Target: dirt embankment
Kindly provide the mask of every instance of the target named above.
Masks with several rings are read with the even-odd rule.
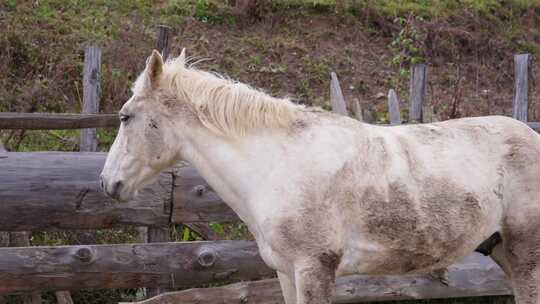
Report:
[[[265,14],[256,18],[211,14],[211,7],[173,22],[172,54],[178,54],[182,47],[187,48],[188,55],[206,59],[199,64],[201,68],[210,69],[260,88],[279,96],[291,96],[302,103],[324,106],[328,104],[330,71],[336,71],[347,99],[357,98],[367,107],[375,107],[379,120],[386,119],[386,91],[394,87],[405,109],[408,92],[408,68],[412,63],[424,61],[429,64],[429,96],[440,119],[463,116],[510,113],[513,90],[513,54],[520,52],[536,52],[540,44],[538,6],[532,6],[528,9],[510,14],[505,10],[488,14],[464,9],[447,16],[427,19],[410,13],[392,17],[365,7],[361,10],[348,9],[336,12],[334,8],[293,7],[267,10]],[[71,30],[71,10],[56,10],[54,14],[35,17],[25,7],[5,10],[0,21],[5,30],[0,33],[0,59],[7,68],[0,70],[0,111],[80,111],[81,93],[82,50],[87,40],[81,29]],[[141,69],[155,42],[155,25],[161,21],[158,13],[141,10],[134,13],[107,16],[115,21],[104,19],[93,23],[95,27],[87,30],[104,34],[96,38],[103,49],[102,112],[115,112],[129,96],[129,86]],[[531,119],[540,119],[540,88],[533,82]],[[532,75],[538,75],[539,65],[535,64]]]

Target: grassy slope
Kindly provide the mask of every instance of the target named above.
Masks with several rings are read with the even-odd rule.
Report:
[[[369,0],[349,1],[336,6],[335,1],[278,0],[265,10],[265,17],[238,18],[227,5],[216,1],[194,0],[151,1],[147,0],[101,0],[91,2],[80,0],[19,1],[7,0],[0,3],[0,60],[6,68],[0,69],[0,111],[20,111],[79,112],[81,107],[81,76],[84,46],[91,40],[103,47],[102,112],[115,112],[129,96],[129,86],[143,66],[145,58],[154,45],[157,24],[164,23],[173,27],[172,54],[178,54],[181,47],[187,47],[189,54],[209,60],[200,64],[202,68],[214,70],[264,89],[275,95],[293,95],[299,102],[328,107],[329,71],[337,71],[347,99],[357,98],[367,107],[375,108],[379,121],[386,120],[386,100],[380,97],[391,87],[396,88],[405,108],[407,93],[408,66],[414,62],[426,61],[431,65],[429,93],[439,118],[487,114],[509,114],[512,91],[512,54],[519,52],[537,53],[540,44],[539,23],[540,5],[538,1],[516,0],[501,2],[496,0],[428,1]],[[9,148],[21,151],[50,150],[77,150],[78,131],[50,131],[10,132],[0,131],[0,140],[6,141]],[[76,293],[77,303],[113,303],[121,297],[135,296],[136,289],[125,293],[110,291]],[[77,243],[69,234],[34,234],[34,244]],[[99,236],[99,242],[134,242],[134,232],[110,231]],[[434,303],[506,303],[508,298],[485,298],[469,300],[420,301]],[[536,86],[531,99],[533,119],[540,119],[539,90]],[[100,130],[101,148],[106,151],[114,136],[114,130]],[[179,228],[179,239],[193,239],[189,231]]]
[[[515,0],[507,1],[483,0],[409,1],[387,0],[379,1],[357,0],[336,6],[332,0],[277,0],[262,19],[238,18],[227,5],[212,0],[176,0],[164,1],[134,0],[118,1],[108,0],[92,1],[74,0],[22,1],[8,0],[0,4],[0,50],[0,59],[7,68],[0,70],[0,111],[20,111],[79,112],[81,107],[81,76],[84,46],[91,40],[103,47],[102,112],[116,112],[129,95],[129,86],[143,66],[144,60],[154,45],[157,24],[164,23],[173,27],[172,53],[177,55],[181,47],[187,47],[189,54],[209,60],[200,64],[202,68],[211,69],[264,89],[272,94],[293,96],[303,103],[327,106],[329,71],[337,71],[347,99],[357,98],[367,107],[374,107],[381,121],[386,120],[386,105],[383,96],[390,87],[396,88],[404,106],[407,95],[408,66],[413,62],[426,61],[431,65],[429,94],[440,118],[499,113],[509,114],[512,91],[512,55],[517,52],[537,52],[540,40],[538,15],[540,5],[537,0]],[[64,145],[55,138],[73,143],[74,134],[53,134],[38,131],[36,136],[23,136],[19,146],[29,149],[44,149],[48,143],[31,146],[43,136],[57,143],[52,146],[58,150]],[[538,117],[537,103],[539,94],[532,94],[532,118]],[[8,147],[14,148],[20,136],[16,134],[9,139]],[[103,147],[107,148],[112,134],[103,133]],[[64,149],[77,149],[72,144]],[[3,132],[0,139],[10,136]]]

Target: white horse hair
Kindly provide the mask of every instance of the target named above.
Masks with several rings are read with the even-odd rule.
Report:
[[[319,110],[295,105],[286,99],[277,99],[244,85],[186,65],[184,52],[177,59],[164,63],[160,54],[154,50],[134,87],[134,95],[120,110],[121,125],[100,177],[105,193],[121,201],[128,200],[163,170],[182,160],[190,161],[220,196],[247,225],[255,237],[263,260],[278,272],[286,303],[330,303],[335,277],[351,274],[395,274],[424,273],[443,268],[461,259],[493,235],[501,239],[487,250],[511,278],[517,304],[540,303],[540,203],[540,136],[520,121],[498,116],[459,119],[440,123],[389,127],[370,125]]]

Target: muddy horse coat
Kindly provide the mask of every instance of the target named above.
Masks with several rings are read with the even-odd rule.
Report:
[[[144,71],[135,83],[133,96],[120,111],[121,127],[109,154],[101,176],[103,188],[110,195],[122,201],[129,199],[161,171],[181,160],[190,161],[220,196],[248,226],[255,237],[264,261],[277,271],[287,304],[298,303],[330,303],[335,277],[351,274],[390,274],[423,273],[446,267],[471,252],[492,235],[502,237],[490,253],[510,277],[518,303],[538,303],[540,243],[540,137],[523,123],[504,117],[483,117],[462,119],[432,124],[386,127],[364,124],[346,117],[296,105],[285,99],[274,98],[247,86],[186,65],[184,54],[165,64],[158,52],[153,52]]]

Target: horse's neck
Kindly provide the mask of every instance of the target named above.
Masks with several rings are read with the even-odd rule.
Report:
[[[230,140],[219,137],[206,130],[198,130],[194,136],[190,136],[189,144],[187,144],[182,152],[182,156],[194,166],[201,175],[224,201],[245,221],[250,221],[252,216],[249,203],[257,188],[265,180],[265,176],[278,158],[274,152],[278,145],[271,145],[271,140],[268,136],[249,142],[249,139]]]
[[[364,128],[349,121],[335,122],[335,118],[322,119],[314,117],[306,119],[316,119],[316,125],[293,136],[282,131],[262,132],[237,140],[228,140],[217,136],[204,128],[198,128],[190,136],[182,156],[193,165],[216,192],[247,224],[254,224],[263,217],[279,211],[280,205],[293,202],[295,197],[302,194],[302,186],[305,182],[321,180],[338,171],[348,160],[358,157],[358,150],[365,146],[357,134],[368,132]],[[299,187],[290,187],[295,184]]]

